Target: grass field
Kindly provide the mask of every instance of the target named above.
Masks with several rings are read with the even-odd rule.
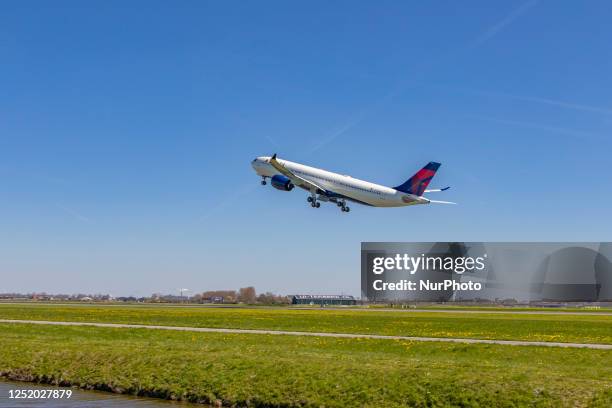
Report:
[[[368,339],[347,339],[260,335],[170,332],[160,330],[41,326],[22,324],[0,324],[0,373],[8,378],[56,383],[133,394],[228,405],[273,407],[298,406],[358,407],[505,406],[573,407],[578,406],[609,407],[612,403],[612,352],[598,350],[427,343]]]
[[[24,324],[0,324],[0,374],[8,378],[78,386],[87,388],[224,405],[274,407],[305,406],[431,407],[458,406],[468,407],[577,406],[612,407],[612,351],[472,344],[448,344],[387,340],[235,334],[171,332],[159,330],[45,326]],[[124,306],[23,304],[0,304],[0,318],[7,319],[119,323],[206,327],[450,337],[603,343],[612,344],[612,315],[484,313],[377,311],[274,308],[220,308],[143,305]]]
[[[606,307],[583,306],[579,307],[538,307],[516,306],[484,306],[472,305],[468,306],[464,305],[455,305],[446,303],[448,304],[432,305],[426,305],[422,307],[417,307],[420,309],[445,310],[471,310],[494,311],[516,312],[523,311],[532,312],[534,311],[549,312],[596,313],[612,313],[612,307]]]
[[[612,344],[612,315],[588,315],[538,314],[530,315],[514,313],[487,313],[471,314],[434,312],[332,310],[317,309],[307,310],[280,308],[215,308],[193,307],[136,306],[53,305],[41,304],[0,304],[0,318],[14,319],[121,323],[205,327],[282,330],[416,336],[570,342]]]

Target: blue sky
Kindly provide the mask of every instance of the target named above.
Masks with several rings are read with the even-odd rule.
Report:
[[[610,151],[612,147],[612,25],[612,8],[607,1],[339,2],[63,2],[3,2],[0,6],[0,261],[1,291],[77,292],[145,295],[185,287],[195,291],[255,285],[258,291],[359,294],[359,250],[361,241],[517,241],[612,240]],[[329,205],[313,211],[298,190],[287,194],[261,185],[249,166],[253,157],[275,153],[284,158],[388,185],[400,184],[431,159],[443,163],[431,186],[453,186],[435,199],[458,201],[460,205],[386,209],[353,206],[348,215]]]

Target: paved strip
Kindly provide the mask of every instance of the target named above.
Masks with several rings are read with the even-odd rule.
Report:
[[[612,344],[567,343],[563,342],[526,341],[514,340],[498,340],[482,339],[460,338],[445,338],[389,335],[362,334],[342,333],[307,332],[272,330],[246,329],[214,328],[187,327],[173,326],[125,324],[82,322],[50,321],[0,319],[0,323],[33,324],[63,326],[86,326],[108,328],[127,328],[150,329],[180,331],[195,332],[218,333],[247,334],[283,335],[300,336],[324,337],[341,338],[358,338],[436,342],[468,343],[469,344],[491,344],[521,346],[534,346],[595,349],[612,350]]]

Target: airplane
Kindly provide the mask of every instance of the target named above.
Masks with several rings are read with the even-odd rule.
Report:
[[[309,192],[307,200],[313,208],[319,208],[322,202],[333,202],[344,212],[350,212],[347,201],[375,207],[400,207],[413,205],[434,203],[445,204],[456,204],[452,202],[431,200],[422,196],[426,193],[446,191],[451,187],[427,190],[426,189],[441,164],[436,162],[430,162],[404,183],[392,188],[357,179],[347,175],[343,175],[277,158],[275,153],[272,157],[266,156],[257,157],[251,163],[254,170],[262,178],[261,184],[266,186],[268,177],[273,188],[283,191],[290,191],[297,186]]]

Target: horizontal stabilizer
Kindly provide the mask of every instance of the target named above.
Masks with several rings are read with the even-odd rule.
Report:
[[[446,191],[446,190],[450,189],[450,186],[447,186],[447,187],[439,189],[427,189],[424,191],[425,193],[438,192]]]

